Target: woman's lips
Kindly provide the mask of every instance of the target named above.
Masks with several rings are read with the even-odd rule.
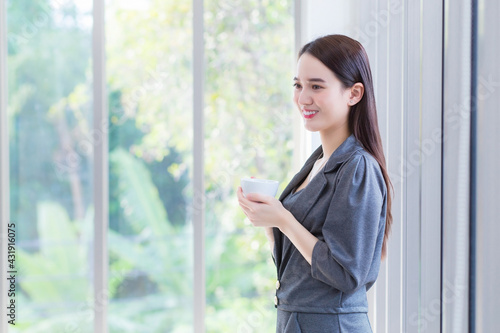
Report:
[[[311,110],[303,109],[302,112],[303,117],[307,119],[310,119],[314,117],[314,116],[319,112],[315,110]]]

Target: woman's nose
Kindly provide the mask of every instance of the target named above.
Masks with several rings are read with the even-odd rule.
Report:
[[[299,94],[298,99],[298,103],[303,106],[304,105],[308,105],[312,104],[312,99],[310,95],[306,90],[302,90]]]

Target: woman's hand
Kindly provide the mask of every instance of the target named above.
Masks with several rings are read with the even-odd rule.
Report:
[[[310,265],[312,261],[312,255],[315,245],[318,241],[318,238],[309,232],[302,224],[298,222],[290,212],[282,206],[281,202],[273,197],[262,195],[255,193],[250,193],[244,197],[241,187],[238,187],[237,194],[239,203],[247,217],[254,226],[263,227],[276,227],[287,236],[303,256]],[[274,248],[274,235],[270,241],[271,248]],[[271,230],[267,229],[268,233]]]
[[[276,227],[281,228],[286,221],[289,214],[292,214],[287,210],[285,209],[280,201],[273,197],[255,193],[250,193],[244,196],[241,187],[238,187],[237,194],[239,204],[250,221],[254,226],[261,227]]]

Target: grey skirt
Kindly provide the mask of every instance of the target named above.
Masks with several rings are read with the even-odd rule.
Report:
[[[276,333],[372,333],[372,331],[367,314],[365,313],[328,314],[293,312],[278,310],[277,313],[277,320]]]

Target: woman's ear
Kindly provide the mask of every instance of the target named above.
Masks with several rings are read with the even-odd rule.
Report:
[[[364,92],[364,87],[362,83],[358,82],[357,82],[350,88],[349,105],[350,106],[352,106],[356,104],[362,99]]]

